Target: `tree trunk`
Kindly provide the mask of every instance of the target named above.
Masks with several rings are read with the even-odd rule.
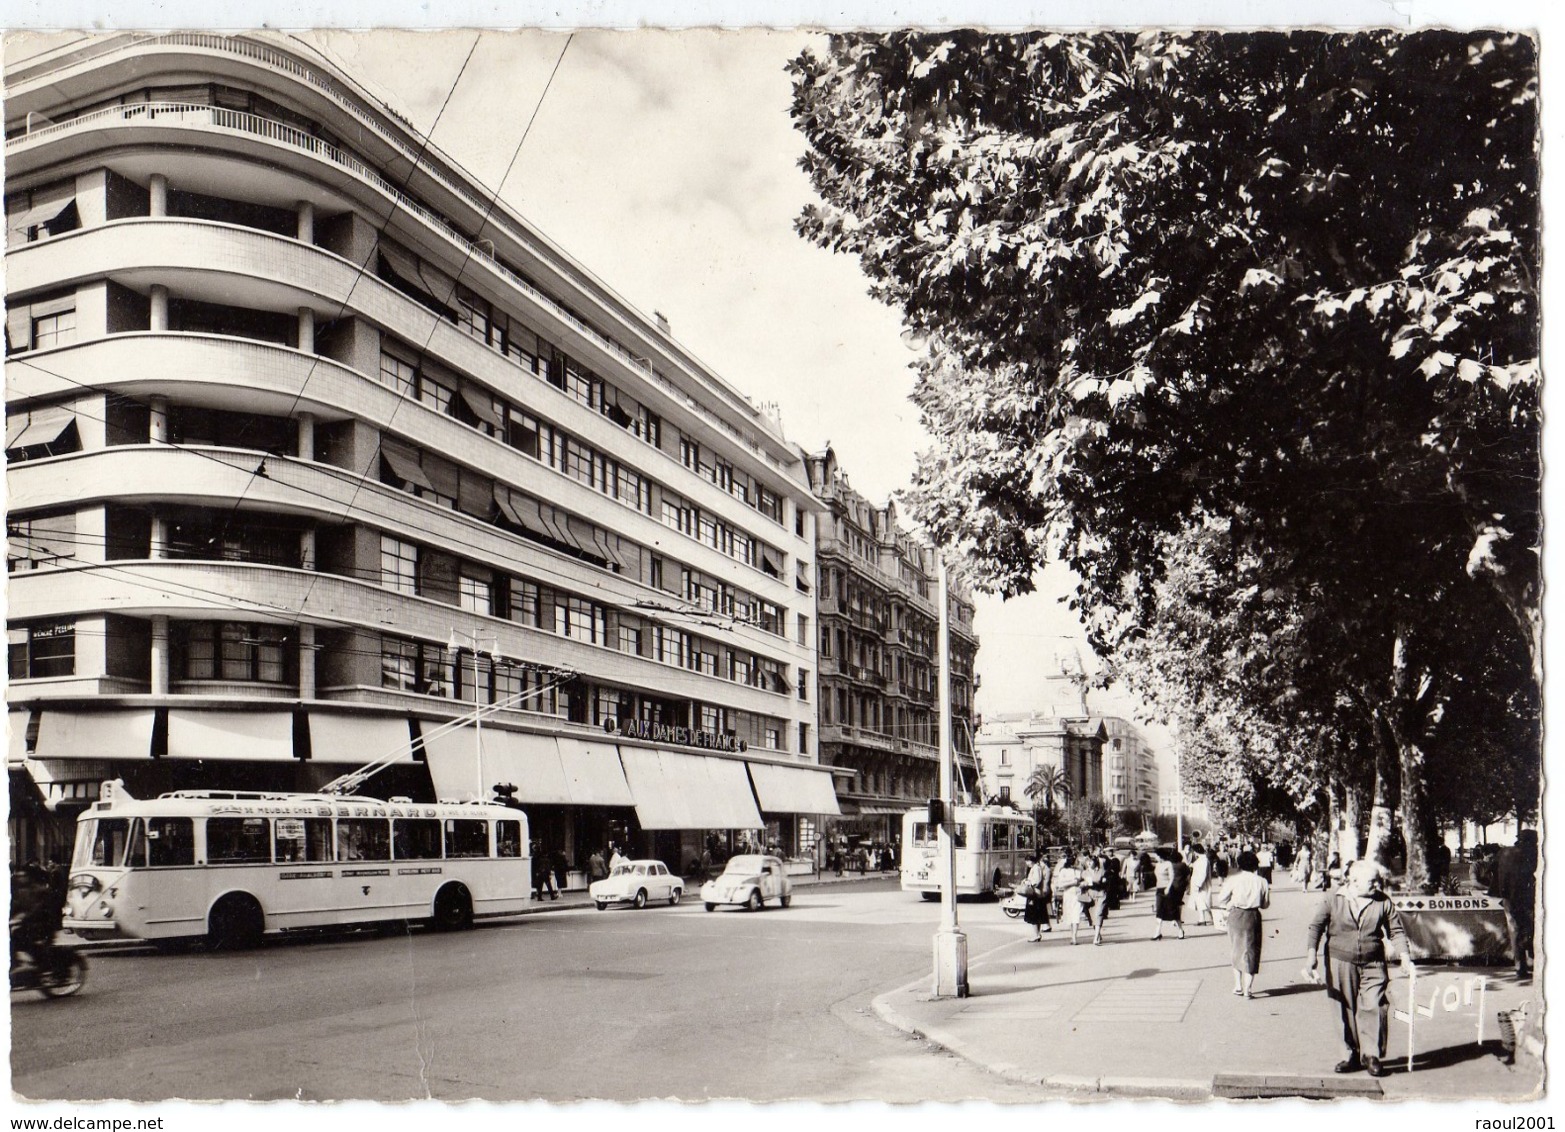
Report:
[[[1426,754],[1421,743],[1426,713],[1424,702],[1431,680],[1427,673],[1415,678],[1408,659],[1405,633],[1399,632],[1393,648],[1392,701],[1383,717],[1397,750],[1401,784],[1400,801],[1401,826],[1406,846],[1406,886],[1408,891],[1419,892],[1430,882],[1426,813],[1427,807]]]
[[[1390,744],[1378,725],[1374,738],[1376,754],[1373,791],[1365,856],[1384,866],[1388,865],[1388,843],[1392,835],[1394,802],[1393,795],[1395,769]]]
[[[1336,845],[1335,849],[1344,865],[1361,856],[1361,838],[1360,821],[1361,808],[1360,789],[1348,783],[1343,789],[1340,810],[1340,825],[1335,834]]]

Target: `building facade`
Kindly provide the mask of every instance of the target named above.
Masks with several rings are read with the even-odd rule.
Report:
[[[938,564],[933,550],[901,530],[893,504],[878,508],[852,488],[832,449],[806,459],[811,488],[826,508],[818,526],[816,570],[819,628],[821,763],[835,769],[841,813],[836,829],[845,840],[889,844],[900,835],[900,816],[939,795],[939,651]],[[977,650],[971,596],[958,585],[949,584],[950,682],[958,795],[974,796],[978,788],[972,745],[974,662]]]
[[[1062,775],[1067,796],[1072,799],[1098,798],[1113,810],[1134,809],[1148,819],[1157,811],[1157,770],[1154,756],[1136,725],[1122,718],[1090,715],[1064,716],[1046,713],[1002,713],[985,717],[978,733],[977,749],[986,798],[1011,799],[1018,807],[1027,808],[1034,803],[1025,790],[1037,767],[1051,767]]]
[[[705,845],[760,841],[807,856],[836,804],[816,733],[816,502],[801,455],[766,414],[504,205],[342,71],[267,34],[91,37],[14,62],[7,75],[6,130],[9,687],[13,854],[46,858],[64,853],[75,814],[113,777],[138,797],[171,789],[311,790],[382,759],[364,794],[464,798],[513,783],[543,847],[576,863],[611,841],[682,866]]]

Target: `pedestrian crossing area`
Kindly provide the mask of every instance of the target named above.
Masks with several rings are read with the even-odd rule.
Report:
[[[1134,980],[1112,983],[1106,987],[1071,1018],[1074,1023],[1177,1023],[1183,1020],[1202,982],[1200,978],[1161,978],[1153,980]]]

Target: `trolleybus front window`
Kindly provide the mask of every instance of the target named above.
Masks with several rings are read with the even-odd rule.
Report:
[[[121,818],[102,818],[83,823],[73,861],[74,867],[118,867],[124,865],[129,836],[130,820]]]

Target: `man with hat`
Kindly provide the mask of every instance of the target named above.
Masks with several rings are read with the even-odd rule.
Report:
[[[1338,1074],[1364,1069],[1373,1077],[1384,1076],[1389,1017],[1386,943],[1396,941],[1405,970],[1413,968],[1406,933],[1394,905],[1382,889],[1383,868],[1370,859],[1361,859],[1350,863],[1342,886],[1323,901],[1309,924],[1307,939],[1309,962],[1305,974],[1315,982],[1320,940],[1325,936],[1327,953],[1325,981],[1329,996],[1338,1002],[1346,1057],[1333,1068]],[[1372,1013],[1372,1028],[1361,1031],[1358,1019],[1362,1009]]]

